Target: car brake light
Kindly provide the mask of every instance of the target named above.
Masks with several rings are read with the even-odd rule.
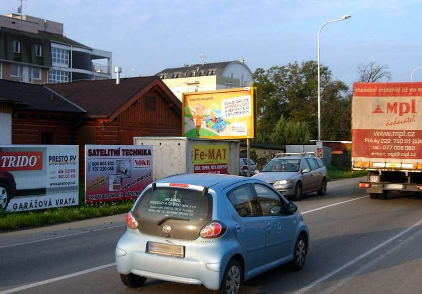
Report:
[[[132,215],[130,211],[126,216],[126,222],[128,227],[135,230],[136,229],[138,228],[138,224],[136,220],[133,215]]]
[[[359,187],[362,188],[371,188],[371,184],[369,183],[359,183]]]
[[[225,231],[225,226],[218,222],[212,222],[201,229],[200,234],[201,237],[204,238],[217,238],[221,236]]]
[[[422,186],[417,186],[417,189],[421,191],[422,191]]]
[[[187,184],[174,183],[170,183],[170,187],[178,187],[183,188],[187,188],[190,186]]]

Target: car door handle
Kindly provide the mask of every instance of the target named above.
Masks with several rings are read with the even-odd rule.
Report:
[[[241,226],[238,224],[236,224],[235,227],[235,231],[237,232],[241,232]]]
[[[267,228],[270,228],[271,227],[271,223],[269,222],[267,222],[266,225]]]

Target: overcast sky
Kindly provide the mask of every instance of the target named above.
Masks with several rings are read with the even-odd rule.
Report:
[[[330,68],[334,76],[350,85],[358,78],[357,69],[359,65],[374,61],[381,65],[388,65],[392,74],[392,81],[410,81],[410,73],[417,67],[422,66],[422,35],[421,24],[422,0],[262,0],[206,0],[202,1],[174,0],[25,0],[23,4],[23,13],[29,15],[64,23],[64,32],[66,36],[91,47],[113,52],[113,66],[122,66],[124,76],[153,75],[165,68],[201,62],[200,53],[206,55],[206,62],[214,62],[244,59],[253,72],[258,66],[267,69],[274,65],[283,65],[296,61],[317,60],[317,33],[322,24],[329,20],[339,18],[346,14],[352,15],[351,19],[326,25],[321,33],[321,62]],[[5,15],[10,12],[16,12],[20,2],[16,0],[0,0],[0,14]],[[414,81],[422,81],[422,69],[414,74]]]

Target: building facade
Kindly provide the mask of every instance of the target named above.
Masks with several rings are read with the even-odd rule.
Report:
[[[26,15],[9,14],[0,18],[0,79],[39,84],[67,82],[78,80],[87,80],[111,79],[112,56],[111,52],[91,48],[64,36],[63,31],[63,24]]]
[[[187,65],[177,68],[168,68],[156,74],[170,89],[181,101],[182,97],[182,94],[186,92],[205,91],[251,86],[253,82],[253,73],[245,63],[243,59],[237,61],[233,61],[213,63],[207,63],[191,65]]]

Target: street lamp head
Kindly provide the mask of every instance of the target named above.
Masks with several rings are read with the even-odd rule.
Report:
[[[343,20],[347,20],[345,19],[351,18],[351,15],[347,15],[347,14],[343,16],[342,19]]]

